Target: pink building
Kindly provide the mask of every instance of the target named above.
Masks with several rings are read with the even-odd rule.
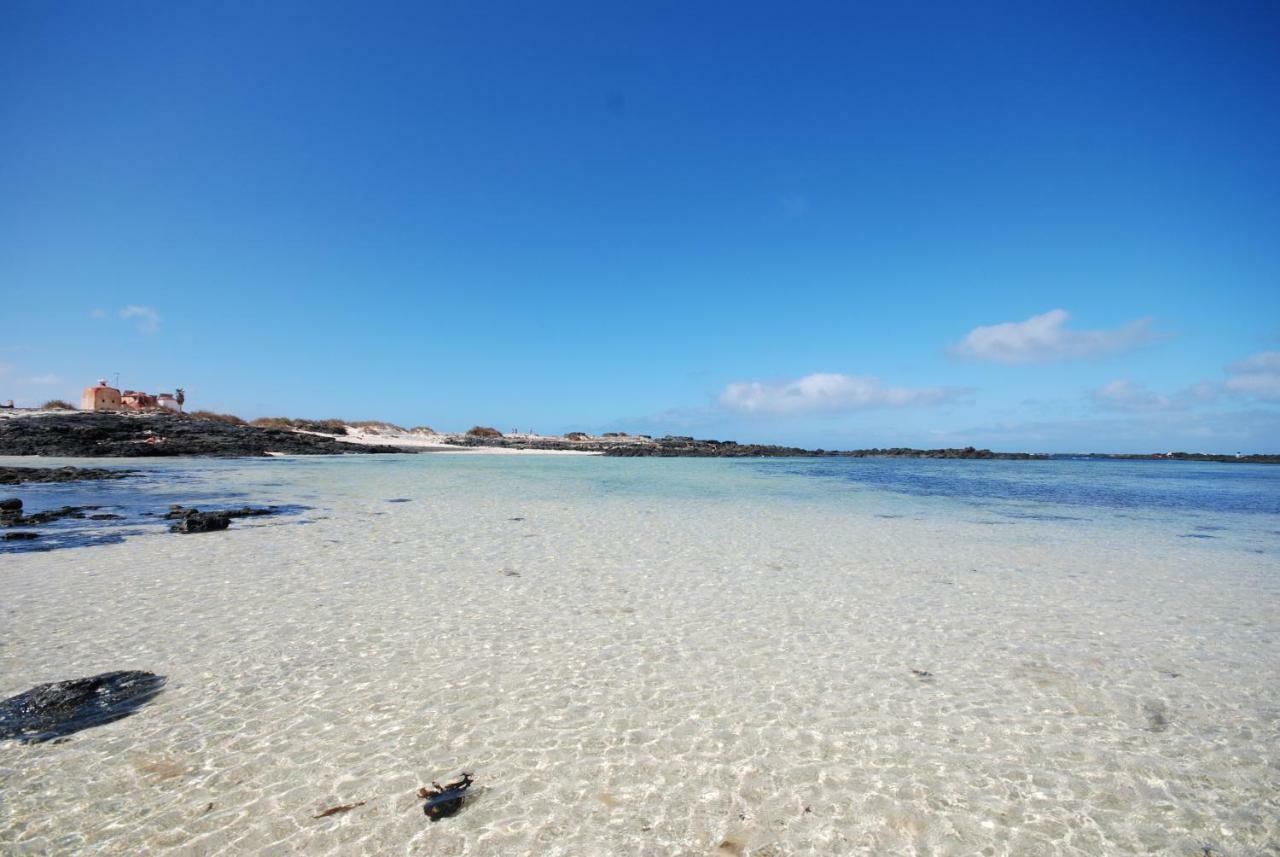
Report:
[[[126,390],[121,397],[121,401],[124,408],[134,410],[140,410],[153,409],[159,407],[158,397],[144,392],[130,390]]]
[[[85,388],[82,393],[80,406],[80,410],[97,411],[117,411],[123,408],[121,395],[118,389],[108,386],[106,380],[102,379],[94,386]]]

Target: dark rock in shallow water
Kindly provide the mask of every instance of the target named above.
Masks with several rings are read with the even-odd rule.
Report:
[[[230,516],[224,513],[214,512],[202,512],[192,509],[178,521],[170,526],[170,532],[189,534],[218,531],[227,529],[230,523]]]
[[[0,526],[7,525],[36,525],[49,523],[67,518],[78,519],[84,519],[86,516],[85,512],[100,507],[94,506],[64,506],[59,508],[25,515],[19,515],[13,518],[4,517],[0,522]]]
[[[170,532],[185,533],[211,532],[227,529],[232,518],[254,517],[278,514],[286,510],[279,507],[243,507],[235,509],[201,512],[197,509],[184,507],[180,505],[172,505],[163,518],[178,521],[170,527]]]
[[[30,482],[57,483],[90,480],[114,480],[139,475],[138,471],[96,468],[79,468],[67,466],[58,468],[12,467],[0,467],[0,484],[18,484]]]
[[[159,693],[165,682],[165,677],[142,671],[116,671],[85,678],[39,685],[26,692],[0,702],[0,739],[15,738],[28,743],[38,743],[123,718],[133,713]]]
[[[23,515],[21,500],[4,500],[5,505],[0,511],[0,527],[42,525],[66,518],[85,519],[85,511],[100,508],[96,506],[65,506],[55,509]]]
[[[22,500],[18,498],[6,498],[0,500],[0,513],[7,512],[20,512],[23,505]]]
[[[25,541],[34,540],[40,538],[40,533],[26,531],[6,532],[0,539],[6,541]]]

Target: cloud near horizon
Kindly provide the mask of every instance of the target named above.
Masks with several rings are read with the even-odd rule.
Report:
[[[1280,401],[1280,350],[1259,353],[1228,367],[1229,378],[1224,382],[1224,387],[1231,393],[1250,396],[1269,401]]]
[[[125,320],[138,319],[138,331],[149,334],[155,333],[160,329],[161,317],[153,307],[142,305],[129,305],[119,311],[118,315],[120,319]]]
[[[1280,401],[1280,351],[1260,352],[1225,368],[1228,376],[1225,381],[1197,383],[1169,395],[1149,391],[1145,385],[1125,379],[1118,379],[1090,392],[1089,396],[1095,406],[1105,410],[1139,412],[1183,409],[1219,400],[1224,395],[1268,401]]]
[[[937,404],[954,398],[959,391],[946,388],[914,388],[885,386],[877,378],[833,373],[814,373],[792,381],[778,383],[738,382],[729,384],[718,397],[723,407],[740,413],[782,415],[809,413],[833,413],[877,407],[905,407]]]
[[[1175,407],[1175,402],[1171,397],[1150,391],[1143,384],[1124,379],[1119,379],[1109,383],[1098,389],[1091,392],[1090,397],[1098,407],[1109,410],[1142,412],[1164,410]]]
[[[1032,363],[1097,357],[1131,348],[1158,338],[1159,334],[1151,329],[1151,318],[1140,318],[1114,330],[1072,330],[1065,325],[1071,316],[1066,310],[1059,308],[1024,320],[974,328],[958,343],[951,348],[951,353],[959,357],[1010,364]]]

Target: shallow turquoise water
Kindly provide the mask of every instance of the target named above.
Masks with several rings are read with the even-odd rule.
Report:
[[[142,514],[182,505],[301,504],[300,514],[239,521],[222,534],[171,536],[159,521],[130,522],[120,543],[0,557],[0,697],[42,682],[124,668],[167,674],[168,689],[133,717],[35,748],[0,742],[0,850],[29,853],[572,855],[1045,854],[1274,854],[1280,841],[1280,536],[1274,509],[1275,470],[1171,463],[633,460],[570,457],[423,455],[226,461],[119,462],[148,470],[147,479],[78,486],[18,486],[30,508],[88,501]],[[462,770],[477,773],[477,800],[448,823],[425,823],[415,789]],[[367,801],[346,815],[313,819],[324,807]]]

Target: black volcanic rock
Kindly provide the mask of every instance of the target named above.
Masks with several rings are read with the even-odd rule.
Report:
[[[65,506],[28,515],[23,515],[21,511],[21,502],[16,509],[0,510],[0,526],[28,526],[45,524],[68,518],[82,519],[86,517],[86,511],[98,509],[98,506]]]
[[[165,682],[165,677],[142,671],[116,671],[85,678],[39,685],[23,693],[0,702],[0,739],[17,738],[26,743],[37,743],[123,718],[133,713],[160,692]]]
[[[138,471],[96,468],[80,468],[67,466],[55,468],[19,467],[0,467],[0,484],[18,484],[31,482],[50,483],[57,483],[87,480],[112,480],[138,475]],[[0,433],[4,425],[0,424]]]
[[[202,512],[192,509],[169,528],[171,532],[187,534],[213,532],[227,529],[231,519],[228,514],[219,512]]]
[[[600,453],[612,457],[714,457],[718,458],[839,457],[874,457],[1039,460],[1049,456],[1024,453],[1004,453],[974,448],[921,450],[904,448],[840,451],[742,443],[709,439],[697,439],[687,436],[670,436],[654,439],[617,435],[587,441],[550,438],[527,439],[519,438],[489,438],[468,436],[445,441],[452,445],[472,447],[494,447],[516,449],[570,450]]]
[[[180,505],[173,505],[163,517],[178,522],[170,526],[170,531],[177,533],[198,533],[219,531],[227,529],[232,518],[255,517],[277,514],[285,510],[277,507],[243,507],[235,509],[202,512],[197,509],[184,507]]]
[[[263,456],[271,452],[302,455],[359,453],[382,454],[408,451],[392,447],[340,443],[331,437],[300,433],[282,429],[253,427],[172,414],[67,413],[0,419],[0,455],[34,455],[80,457],[167,457],[182,456],[227,457]]]

